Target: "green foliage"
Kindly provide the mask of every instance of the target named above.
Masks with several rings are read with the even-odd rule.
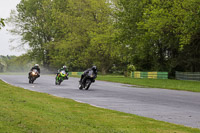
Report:
[[[7,68],[7,62],[6,64],[7,59],[8,58],[4,56],[0,56],[0,72],[5,72]]]
[[[128,65],[127,68],[128,72],[132,72],[136,70],[136,67],[133,65]]]
[[[30,56],[47,67],[58,67],[64,64],[68,65],[72,70],[77,69],[75,70],[85,69],[95,64],[104,71],[107,72],[111,66],[114,59],[115,53],[114,44],[112,43],[114,34],[114,30],[112,24],[112,10],[109,3],[106,3],[106,0],[86,0],[60,0],[56,1],[46,0],[31,0],[27,1],[23,0],[17,6],[18,15],[12,16],[11,22],[15,23],[19,27],[19,31],[14,30],[13,33],[19,33],[23,38],[24,43],[28,43],[31,49],[29,53]]]
[[[29,56],[26,55],[28,54],[26,54],[16,57],[13,58],[7,61],[7,71],[12,72],[28,72],[32,66],[32,61],[31,61]]]
[[[17,6],[17,13],[14,12],[13,11],[9,20],[11,23],[15,24],[16,28],[10,31],[14,34],[21,35],[23,44],[28,44],[31,49],[31,57],[37,60],[39,64],[44,64],[44,66],[48,66],[49,62],[48,51],[44,45],[52,40],[52,36],[53,32],[50,28],[49,25],[51,25],[50,6],[49,4],[45,3],[47,1],[35,0],[22,0]]]
[[[199,38],[199,22],[200,20],[199,15],[199,11],[200,3],[196,0],[191,1],[187,0],[163,1],[159,0],[151,1],[142,1],[134,0],[130,2],[129,0],[119,0],[120,9],[117,13],[118,19],[117,28],[119,28],[121,32],[118,37],[119,40],[126,50],[125,55],[130,55],[127,53],[132,53],[132,56],[129,56],[128,60],[126,60],[127,64],[134,64],[138,70],[145,70],[168,71],[172,74],[175,70],[190,71],[200,71],[200,67],[199,60],[200,55],[198,51],[200,50],[198,46]],[[184,58],[183,54],[188,54],[187,59]],[[130,8],[130,6],[135,7],[137,8]]]
[[[55,39],[55,41],[50,43],[50,52],[51,62],[53,66],[57,63],[57,65],[66,64],[73,70],[82,70],[92,66],[92,65],[96,65],[101,69],[106,72],[112,65],[112,61],[115,55],[114,54],[115,48],[114,50],[114,45],[112,41],[114,30],[112,24],[111,18],[109,17],[113,11],[109,8],[109,4],[106,4],[104,0],[98,1],[93,1],[87,0],[89,1],[68,1],[68,7],[61,10],[57,10],[55,14],[56,20],[60,23],[56,23],[55,27],[59,27],[55,29],[62,30],[58,33],[63,34],[61,39],[59,34]],[[56,9],[58,5],[63,3],[58,3],[57,2]],[[56,50],[52,51],[52,46]]]
[[[2,18],[0,18],[0,29],[5,26],[4,21],[4,19]]]
[[[65,64],[69,66],[70,70],[81,71],[95,64],[102,73],[107,73],[114,65],[116,70],[127,71],[127,65],[132,64],[139,70],[167,71],[172,75],[176,70],[183,71],[200,71],[200,49],[199,45],[200,25],[200,4],[198,0],[179,0],[169,1],[155,0],[151,1],[147,0],[115,0],[111,1],[103,0],[21,0],[17,7],[17,13],[13,12],[10,17],[9,22],[15,24],[15,28],[10,31],[14,34],[21,35],[23,44],[28,44],[30,48],[28,55],[46,68],[57,68]],[[182,55],[187,55],[186,58]]]
[[[29,55],[25,54],[24,54],[20,56],[0,56],[0,72],[28,72],[34,63],[33,59],[32,61]]]
[[[18,56],[0,56],[0,72],[25,72],[29,71],[32,66],[32,64],[33,64],[31,59],[30,58],[27,54],[22,55],[17,57]]]

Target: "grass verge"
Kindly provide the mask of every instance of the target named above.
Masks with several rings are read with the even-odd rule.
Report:
[[[163,79],[136,79],[128,77],[120,76],[104,75],[106,76],[100,75],[98,75],[97,80],[101,80],[106,81],[115,82],[127,84],[135,85],[143,87],[161,88],[166,89],[180,90],[196,92],[200,92],[200,82],[198,81],[191,81],[181,80]]]
[[[27,73],[25,72],[0,72],[0,75],[28,75],[28,71]]]
[[[154,120],[149,118],[140,117],[135,115],[104,109],[94,107],[87,104],[79,103],[69,99],[60,98],[49,95],[48,94],[35,92],[12,86],[0,81],[0,132],[13,132],[17,133],[28,132],[36,132],[53,133],[57,132],[62,133],[62,132],[69,133],[195,133],[200,132],[200,130],[192,128],[182,126]]]

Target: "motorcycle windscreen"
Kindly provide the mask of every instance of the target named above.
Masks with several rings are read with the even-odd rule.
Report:
[[[33,69],[33,71],[31,71],[37,73],[38,72],[37,69]]]
[[[89,77],[94,77],[94,73],[91,69],[88,74]]]
[[[32,71],[32,75],[37,75],[38,73],[37,69],[33,69]]]
[[[66,74],[67,73],[63,70],[60,72],[61,76],[65,76]]]

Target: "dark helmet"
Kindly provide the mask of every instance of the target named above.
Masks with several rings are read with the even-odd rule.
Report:
[[[94,66],[93,65],[92,70],[96,71],[98,69],[96,68],[98,67]]]

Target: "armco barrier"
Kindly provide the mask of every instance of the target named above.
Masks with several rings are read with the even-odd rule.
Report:
[[[69,75],[78,76],[82,75],[83,72],[69,72]]]
[[[176,79],[181,80],[195,80],[200,81],[200,72],[180,72],[176,71],[175,76],[176,74]]]
[[[133,71],[135,72],[131,72],[131,77],[134,78],[143,78],[158,79],[168,79],[168,72],[147,72],[137,71]]]

